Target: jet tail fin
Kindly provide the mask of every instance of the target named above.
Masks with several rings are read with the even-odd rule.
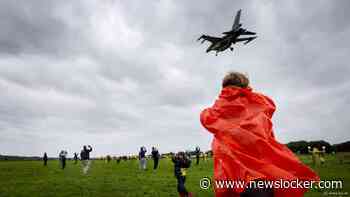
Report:
[[[242,9],[238,10],[234,20],[234,23],[232,27],[232,30],[238,29],[241,25],[240,22],[241,10]]]

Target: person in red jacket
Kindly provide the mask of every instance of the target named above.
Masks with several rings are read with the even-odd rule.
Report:
[[[249,86],[249,80],[245,75],[237,72],[230,72],[223,78],[221,93],[213,106],[202,111],[200,118],[202,125],[210,132],[214,135],[212,145],[212,149],[214,157],[214,188],[216,197],[236,197],[251,196],[258,197],[263,196],[286,197],[302,197],[307,190],[306,188],[291,188],[271,187],[267,186],[260,188],[252,188],[248,185],[253,181],[315,181],[319,180],[318,175],[303,163],[284,145],[278,142],[275,138],[271,119],[276,108],[274,102],[268,97],[264,95],[253,91]],[[245,187],[218,187],[216,183],[219,181],[239,181],[243,182]]]

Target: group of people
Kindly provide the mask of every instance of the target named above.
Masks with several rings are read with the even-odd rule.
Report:
[[[140,169],[142,170],[146,170],[147,168],[147,157],[146,153],[147,151],[146,147],[142,146],[143,147],[140,147],[139,155]],[[151,154],[153,161],[153,169],[155,170],[157,169],[159,164],[160,154],[157,148],[156,147],[152,147],[152,150]]]
[[[200,118],[201,123],[213,136],[212,148],[214,164],[214,181],[218,180],[235,181],[242,180],[246,184],[257,181],[291,180],[310,181],[318,181],[319,177],[314,171],[305,165],[284,145],[278,142],[275,137],[271,120],[276,108],[275,104],[272,99],[260,93],[253,91],[249,84],[249,80],[246,75],[236,72],[230,72],[223,79],[221,92],[213,106],[201,111]],[[279,188],[257,187],[249,188],[245,187],[229,188],[221,187],[217,189],[214,184],[215,197],[224,197],[302,197],[307,190],[298,188]],[[185,189],[186,173],[186,169],[190,167],[191,161],[184,152],[179,152],[171,158],[174,164],[174,174],[177,180],[177,189],[181,197],[188,197],[193,195]],[[92,149],[84,146],[81,156],[84,172],[85,174],[90,166],[89,155]],[[145,170],[147,165],[146,147],[140,147],[139,155],[140,169]],[[157,169],[160,156],[157,149],[153,146],[152,151],[152,157],[154,161],[154,169]],[[195,152],[196,154],[197,164],[199,164],[200,149],[198,147]],[[63,152],[62,155],[64,158],[67,152]],[[314,151],[316,156],[317,151]],[[47,161],[43,164],[46,165]]]
[[[82,166],[83,172],[86,175],[90,167],[91,162],[90,157],[90,152],[92,152],[92,147],[89,145],[84,145],[83,148],[80,153],[80,158]],[[65,169],[66,165],[67,155],[68,157],[68,152],[65,150],[61,150],[58,157],[61,169]],[[47,154],[45,151],[43,158],[44,166],[47,166],[48,160],[49,159]],[[74,162],[76,165],[79,159],[78,157],[78,153],[74,153],[74,158],[73,156]]]
[[[188,192],[188,191],[185,186],[186,176],[186,169],[190,167],[191,163],[191,160],[189,155],[184,152],[179,152],[176,154],[172,155],[172,161],[174,165],[174,173],[175,177],[177,180],[177,190],[180,196],[183,197],[191,197],[192,193]],[[146,147],[142,146],[143,147],[140,147],[139,155],[140,169],[142,170],[146,170],[147,162],[147,158],[146,154],[147,150]],[[152,156],[153,162],[153,168],[155,171],[158,167],[160,156],[158,149],[156,147],[152,147],[151,158]],[[197,161],[196,162],[197,166],[199,163],[200,148],[196,147],[195,153]]]

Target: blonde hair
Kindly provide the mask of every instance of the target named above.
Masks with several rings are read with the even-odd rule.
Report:
[[[229,86],[234,86],[243,88],[247,88],[249,85],[249,80],[246,74],[240,73],[241,72],[236,72],[230,71],[232,72],[228,72],[223,79],[222,84],[222,86],[223,88]]]

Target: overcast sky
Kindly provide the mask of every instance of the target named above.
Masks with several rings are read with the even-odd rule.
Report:
[[[273,98],[278,106],[273,120],[276,138],[283,143],[298,140],[324,140],[334,143],[350,140],[349,130],[350,78],[349,54],[350,34],[349,12],[350,0],[282,1],[181,0],[127,1],[115,0],[47,1],[19,1],[5,0],[0,3],[0,154],[41,155],[45,151],[51,156],[57,156],[60,149],[66,149],[70,153],[79,152],[83,144],[91,144],[94,148],[93,156],[105,154],[119,155],[137,153],[139,146],[157,146],[163,152],[192,149],[198,145],[204,150],[210,149],[211,135],[200,125],[199,116],[202,109],[213,104],[220,90],[221,80],[226,72],[232,70],[248,73],[254,89]],[[201,45],[195,40],[203,33],[218,36],[231,27],[235,13],[242,7],[241,21],[246,29],[257,32],[259,37],[248,45],[237,45],[233,54],[230,50],[218,55],[204,53],[208,44]]]

